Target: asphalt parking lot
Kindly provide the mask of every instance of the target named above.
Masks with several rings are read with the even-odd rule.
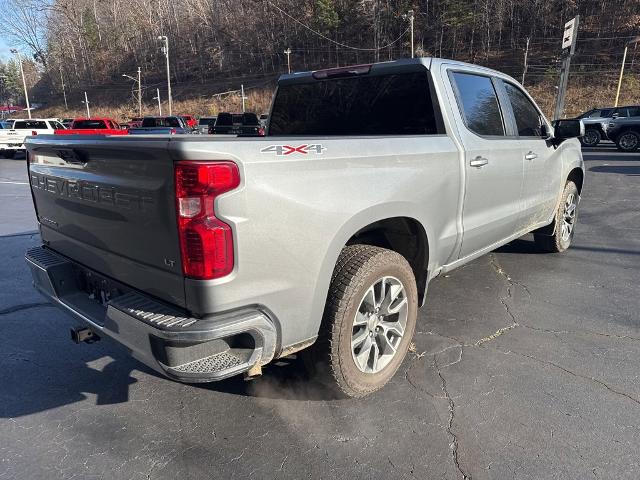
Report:
[[[420,311],[414,350],[392,382],[380,392],[364,400],[331,400],[316,386],[299,378],[295,363],[272,365],[261,378],[247,383],[238,378],[211,385],[184,385],[166,380],[129,357],[125,349],[107,340],[91,345],[73,345],[69,339],[70,319],[44,301],[32,288],[22,253],[38,241],[23,159],[0,159],[0,330],[0,479],[57,479],[88,478],[123,479],[300,478],[531,479],[640,478],[640,154],[622,154],[607,146],[585,152],[587,174],[574,246],[563,255],[537,253],[527,236],[431,283],[428,306]]]

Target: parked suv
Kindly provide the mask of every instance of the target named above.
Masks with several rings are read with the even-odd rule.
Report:
[[[73,336],[78,341],[107,335],[127,346],[137,358],[168,377],[189,383],[215,381],[237,374],[256,375],[272,360],[301,351],[320,378],[340,395],[362,397],[384,386],[400,367],[411,345],[419,307],[426,303],[428,282],[531,231],[541,251],[563,252],[573,241],[585,169],[578,138],[583,127],[578,119],[549,122],[523,87],[508,75],[486,68],[443,59],[420,58],[285,75],[280,78],[269,117],[269,136],[258,138],[172,136],[32,137],[27,141],[29,177],[43,244],[25,254],[36,288],[80,323]]]
[[[256,114],[251,112],[241,113],[232,113],[224,112],[219,114],[214,124],[209,126],[209,134],[227,134],[247,136],[265,136],[265,130]]]
[[[632,116],[612,118],[608,124],[607,129],[607,134],[610,139],[615,142],[618,149],[625,152],[632,152],[637,150],[640,146],[640,112],[635,112],[636,114]]]
[[[603,127],[614,112],[616,108],[612,107],[608,107],[604,108],[594,108],[580,115],[576,118],[581,120],[585,127],[585,134],[580,140],[584,146],[592,147],[598,145],[603,138],[606,138],[605,131]]]

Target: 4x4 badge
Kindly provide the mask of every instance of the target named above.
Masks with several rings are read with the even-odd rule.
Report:
[[[303,154],[305,155],[309,153],[321,154],[327,149],[321,144],[304,144],[299,146],[283,145],[271,145],[262,149],[261,148],[261,153],[274,153],[279,156],[295,154]]]

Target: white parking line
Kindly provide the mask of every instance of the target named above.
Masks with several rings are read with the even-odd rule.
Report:
[[[28,182],[22,182],[4,181],[0,181],[0,184],[6,184],[23,185],[28,185]]]

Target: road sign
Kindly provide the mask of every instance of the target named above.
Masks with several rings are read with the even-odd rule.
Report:
[[[562,64],[556,101],[554,112],[554,120],[561,118],[564,112],[564,107],[570,67],[572,57],[575,51],[579,21],[579,16],[576,16],[565,24],[562,40]]]
[[[562,48],[564,49],[570,47],[572,43],[575,23],[575,17],[573,19],[566,23],[564,27],[564,32],[562,42]]]

